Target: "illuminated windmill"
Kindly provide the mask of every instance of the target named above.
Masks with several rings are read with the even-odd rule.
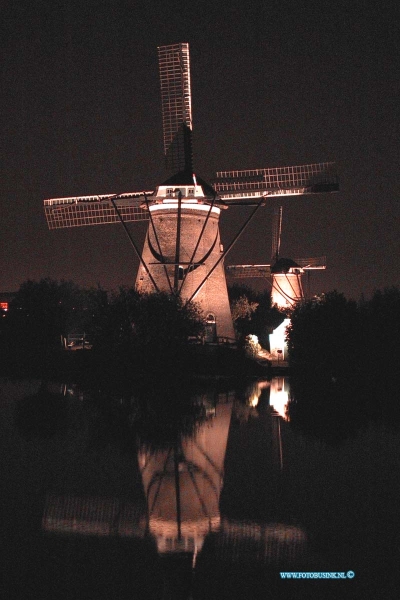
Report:
[[[281,206],[275,210],[272,222],[272,243],[271,264],[261,265],[234,265],[226,267],[227,276],[233,279],[240,278],[268,278],[271,285],[271,300],[273,305],[277,305],[280,308],[292,308],[297,301],[304,299],[304,294],[302,280],[303,275],[313,270],[326,270],[326,257],[300,258],[291,259],[280,257],[280,248],[282,228],[282,216],[283,210]]]
[[[221,523],[219,503],[223,483],[225,459],[231,420],[232,402],[219,402],[216,408],[210,397],[204,394],[201,403],[207,416],[196,423],[194,429],[190,434],[179,431],[179,417],[176,437],[168,422],[164,430],[169,441],[158,448],[151,435],[147,438],[149,445],[141,444],[138,453],[138,462],[146,503],[142,502],[138,494],[134,502],[117,496],[99,496],[95,493],[78,495],[68,492],[64,494],[56,493],[47,495],[42,522],[42,530],[53,533],[68,533],[77,535],[134,537],[155,540],[158,552],[163,555],[171,553],[188,552],[193,553],[193,564],[208,533],[218,530]],[[186,421],[182,420],[183,428],[189,424],[186,413]],[[61,486],[68,482],[65,472]],[[152,411],[152,419],[157,414]]]
[[[205,537],[209,532],[216,531],[220,525],[220,512],[219,503],[223,482],[225,457],[230,426],[232,407],[231,402],[220,402],[215,412],[211,413],[205,422],[200,424],[192,436],[188,437],[183,436],[175,446],[164,450],[152,451],[140,450],[138,460],[147,502],[148,529],[157,541],[157,548],[160,553],[183,551],[193,552],[195,557],[201,549]]]
[[[50,229],[121,222],[129,236],[140,263],[136,281],[137,288],[143,292],[166,291],[199,303],[207,319],[210,342],[220,337],[233,340],[234,335],[223,262],[225,257],[242,232],[269,196],[298,195],[338,191],[338,185],[333,163],[324,163],[293,167],[218,172],[213,187],[194,175],[192,156],[192,123],[189,48],[187,43],[158,47],[166,166],[174,175],[151,191],[50,199],[44,201],[46,218]],[[253,211],[225,250],[220,242],[219,217],[222,209],[233,205],[254,206]],[[125,223],[148,220],[149,224],[142,253]]]

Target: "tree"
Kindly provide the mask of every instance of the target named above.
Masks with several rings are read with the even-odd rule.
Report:
[[[231,301],[231,309],[232,319],[234,323],[239,319],[245,320],[251,320],[252,315],[256,310],[258,306],[258,302],[250,302],[248,298],[244,295],[237,298],[239,299]]]
[[[170,360],[183,352],[188,343],[188,338],[200,336],[204,328],[204,321],[199,306],[193,302],[187,303],[180,297],[163,292],[144,294],[139,297],[132,314],[132,334],[135,345],[142,351],[157,357]]]
[[[82,318],[82,314],[84,302],[83,293],[80,288],[70,281],[64,281],[58,282],[49,278],[38,281],[28,280],[21,285],[10,306],[10,326],[13,332],[14,342],[23,345],[33,347],[36,353],[61,347],[61,338],[66,336],[71,328],[77,325]]]
[[[265,348],[269,348],[269,335],[275,328],[279,326],[286,317],[286,312],[271,303],[271,295],[269,290],[266,290],[258,295],[258,300],[259,304],[252,319],[253,332],[257,335],[261,344]]]
[[[285,315],[275,306],[271,306],[271,296],[269,291],[258,292],[245,285],[235,285],[229,287],[229,294],[232,318],[234,322],[235,329],[239,337],[243,340],[250,334],[255,334],[259,339],[262,346],[267,348],[269,343],[269,333],[283,321]]]
[[[382,359],[384,363],[389,364],[394,368],[397,366],[400,355],[400,289],[393,287],[386,288],[382,291],[378,290],[374,293],[370,301],[362,304],[362,311],[365,322],[365,330],[370,341],[370,346],[372,353],[371,358],[375,361],[379,361]]]
[[[359,305],[335,291],[322,295],[295,307],[288,331],[289,356],[291,369],[291,391],[294,399],[291,403],[290,412],[292,425],[331,441],[343,439],[369,421],[379,421],[391,427],[396,427],[400,421],[400,410],[398,400],[398,381],[397,374],[400,357],[400,291],[396,288],[388,288],[382,291],[376,291],[370,301],[362,300]]]
[[[297,304],[292,313],[287,339],[288,343],[289,355],[291,362],[303,365],[312,365],[313,370],[318,367],[334,375],[347,369],[350,363],[353,369],[358,356],[361,329],[358,308],[355,302],[346,298],[335,290],[302,303]]]
[[[362,327],[359,310],[355,301],[345,299],[343,294],[333,291],[296,305],[293,311],[287,335],[291,373],[291,388],[292,398],[289,409],[292,426],[332,443],[337,443],[355,431],[360,424],[367,418],[368,408],[366,401],[364,380],[362,374],[362,362],[361,351]]]
[[[375,391],[372,404],[375,416],[384,419],[390,426],[400,422],[400,406],[398,402],[398,379],[397,375],[400,358],[400,290],[394,286],[381,291],[376,290],[370,301],[361,303],[361,316],[363,325],[362,352],[365,368],[364,378],[365,384],[370,389]]]
[[[131,288],[122,287],[116,292],[108,293],[99,287],[98,288],[89,290],[87,294],[88,304],[88,312],[86,325],[86,329],[93,344],[93,348],[101,352],[125,352],[130,353],[132,349],[132,325],[137,305],[139,301],[140,295],[135,289]]]

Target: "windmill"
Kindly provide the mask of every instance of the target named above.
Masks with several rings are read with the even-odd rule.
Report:
[[[271,263],[263,265],[232,265],[226,267],[226,272],[229,278],[233,279],[248,278],[268,278],[271,285],[271,300],[272,304],[284,309],[292,308],[296,302],[304,299],[305,295],[303,289],[302,278],[305,273],[309,274],[313,270],[326,270],[326,256],[307,258],[284,258],[280,256],[280,246],[281,242],[283,207],[275,207],[272,223],[272,240]]]
[[[215,341],[217,337],[233,341],[234,335],[224,269],[224,259],[250,221],[269,196],[298,195],[338,191],[338,185],[333,163],[322,163],[292,167],[217,172],[213,187],[194,174],[192,154],[192,121],[189,47],[187,42],[158,47],[163,124],[165,160],[172,176],[152,190],[127,193],[47,199],[43,202],[49,229],[120,222],[128,235],[140,263],[136,280],[137,289],[144,292],[165,291],[182,296],[187,301],[194,300],[199,303],[208,323],[208,341]],[[219,225],[221,210],[231,206],[252,206],[253,210],[225,250],[221,244]],[[127,226],[127,222],[150,221],[142,252]]]

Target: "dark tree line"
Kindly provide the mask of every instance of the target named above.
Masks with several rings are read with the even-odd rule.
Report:
[[[179,372],[179,377],[193,369],[205,375],[220,372],[245,375],[255,369],[254,362],[250,363],[241,355],[228,348],[219,348],[215,355],[195,349],[190,342],[203,339],[204,323],[198,304],[187,303],[177,296],[165,293],[141,294],[132,288],[122,288],[109,294],[102,287],[84,289],[69,281],[55,281],[48,278],[37,281],[27,281],[22,284],[11,303],[9,311],[0,320],[0,370],[20,376],[33,375],[58,375],[73,367],[77,372],[114,371],[116,377],[134,376],[146,371],[159,372]],[[271,305],[269,293],[258,293],[244,286],[234,286],[231,290],[231,303],[238,338],[244,340],[249,333],[257,334],[262,345],[268,349],[268,333],[283,320],[283,315]],[[70,334],[79,339],[83,335],[92,352],[64,352]]]
[[[291,405],[291,417],[293,425],[312,432],[326,439],[333,441],[341,439],[372,420],[381,422],[390,426],[400,424],[400,412],[398,400],[398,382],[397,373],[400,360],[400,290],[393,287],[380,291],[376,291],[370,300],[357,303],[334,291],[296,306],[291,317],[291,323],[288,333],[288,341],[291,372],[291,386],[294,400]]]
[[[23,283],[10,304],[9,311],[3,314],[1,321],[0,338],[0,344],[2,356],[2,364],[9,362],[19,363],[23,365],[44,363],[51,360],[54,355],[61,349],[63,339],[71,329],[83,327],[87,303],[85,293],[73,283],[64,281],[60,282],[49,279],[44,279],[38,282],[28,280]]]
[[[269,290],[261,292],[256,291],[245,285],[234,285],[229,287],[229,295],[232,317],[236,334],[239,340],[244,340],[248,334],[256,334],[263,348],[269,349],[269,334],[282,322],[286,315],[275,306],[271,306],[271,296]]]
[[[189,338],[201,336],[203,329],[203,320],[199,309],[195,303],[186,304],[181,298],[166,293],[148,294],[139,294],[136,290],[123,288],[111,294],[100,288],[84,289],[71,282],[44,279],[38,282],[28,281],[22,284],[0,324],[0,349],[2,357],[1,366],[22,374],[30,371],[35,372],[45,369],[49,370],[65,358],[65,341],[70,333],[84,334],[92,347],[91,360],[99,365],[114,363],[119,366],[124,365],[132,370],[132,364],[142,368],[151,363],[154,369],[166,368],[184,358]]]

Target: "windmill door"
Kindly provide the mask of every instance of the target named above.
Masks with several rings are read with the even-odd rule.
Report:
[[[215,343],[217,340],[216,319],[215,315],[211,314],[207,314],[205,329],[205,342],[208,343]]]

